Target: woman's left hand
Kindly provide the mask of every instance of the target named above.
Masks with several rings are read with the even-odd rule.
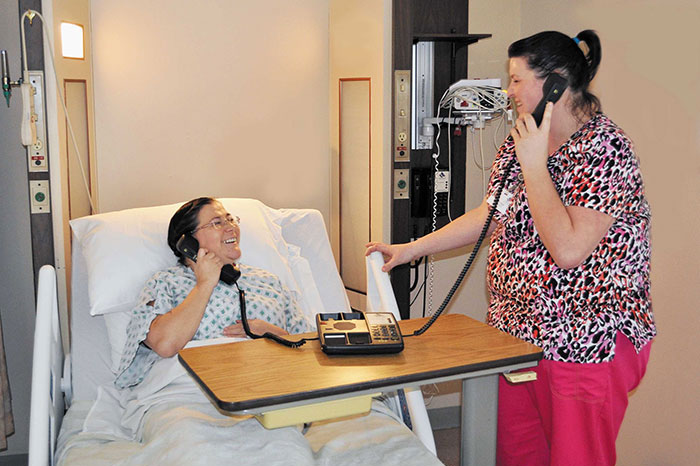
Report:
[[[267,332],[280,336],[289,334],[283,329],[263,320],[257,319],[248,319],[248,322],[251,332],[258,335],[262,335]],[[241,338],[247,336],[239,319],[236,324],[224,328],[223,335],[227,337],[236,337]]]
[[[539,168],[546,167],[548,155],[548,142],[553,104],[549,101],[545,107],[541,124],[538,128],[532,115],[528,114],[520,115],[510,133],[514,141],[516,154],[523,171],[533,168]]]

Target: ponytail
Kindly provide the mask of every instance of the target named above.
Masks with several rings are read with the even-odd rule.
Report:
[[[600,41],[594,30],[584,30],[575,37],[579,42],[578,44],[585,58],[588,65],[588,82],[590,83],[596,75],[601,59],[601,46]]]

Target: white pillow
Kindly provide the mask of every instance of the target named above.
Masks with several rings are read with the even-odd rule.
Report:
[[[120,311],[125,307],[132,305],[145,281],[155,272],[175,264],[177,260],[167,244],[167,229],[169,220],[181,203],[155,207],[132,209],[84,217],[70,221],[75,237],[81,244],[81,248],[86,262],[88,297],[91,316]]]
[[[350,312],[350,306],[344,285],[339,274],[328,237],[323,217],[319,211],[311,209],[281,209],[267,212],[274,217],[274,221],[281,227],[283,237],[289,244],[299,248],[299,253],[302,258],[312,258],[302,262],[296,267],[290,266],[298,280],[314,282],[315,288],[319,292],[318,301],[308,303],[312,313],[309,317],[315,322],[315,314],[319,312]],[[310,294],[304,294],[305,299],[309,299]]]
[[[126,336],[126,326],[138,295],[147,280],[156,272],[175,264],[177,260],[167,244],[167,229],[170,218],[182,203],[163,206],[132,209],[80,218],[70,222],[86,262],[88,295],[91,315],[105,314],[112,355],[113,371],[118,366]],[[266,206],[262,202],[251,199],[220,199],[227,211],[241,217],[241,263],[259,267],[274,273],[292,291],[305,314],[311,317],[322,308],[321,299],[313,279],[309,280],[308,261],[299,255],[299,248],[285,243],[278,222],[279,212]]]

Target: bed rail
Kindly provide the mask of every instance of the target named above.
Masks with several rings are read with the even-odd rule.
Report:
[[[36,321],[34,339],[31,398],[29,450],[28,459],[29,466],[53,465],[56,441],[64,413],[64,402],[63,389],[70,389],[69,378],[63,379],[64,359],[59,320],[55,269],[48,264],[40,268],[36,305]]]
[[[375,251],[366,257],[367,287],[367,311],[377,311],[392,312],[397,321],[402,319],[400,314],[388,273],[381,271],[384,261],[381,252]],[[404,421],[429,451],[437,455],[435,442],[430,421],[428,415],[422,392],[419,388],[398,390],[398,402],[404,417]]]

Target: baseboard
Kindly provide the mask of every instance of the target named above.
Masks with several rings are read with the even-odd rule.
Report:
[[[26,466],[28,463],[28,454],[16,454],[10,455],[0,456],[0,466]]]
[[[428,416],[433,430],[438,430],[456,428],[460,427],[461,421],[461,406],[451,406],[440,408],[428,409]]]

